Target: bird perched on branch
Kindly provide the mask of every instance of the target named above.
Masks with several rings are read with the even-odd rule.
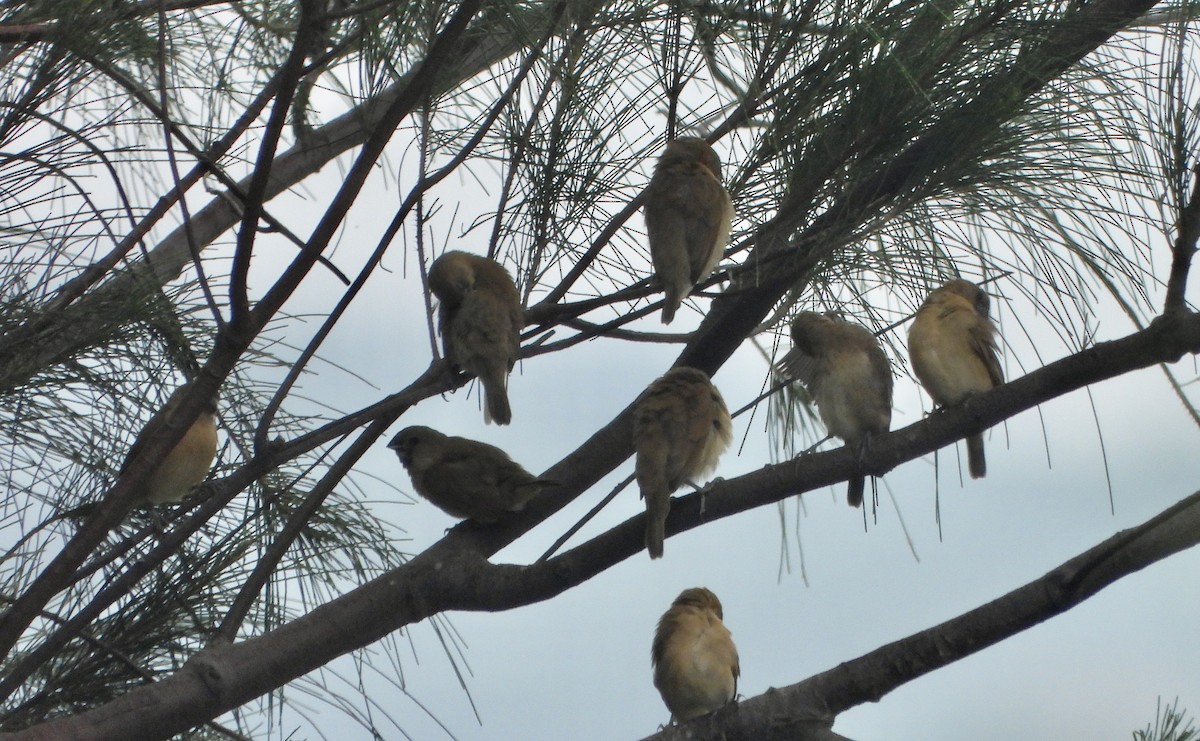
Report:
[[[422,496],[451,516],[484,524],[496,523],[505,513],[522,511],[528,501],[553,482],[536,477],[516,463],[503,451],[495,446],[456,436],[448,436],[425,426],[409,426],[395,435],[387,447],[395,451],[411,477],[414,489]]]
[[[428,273],[428,286],[439,301],[439,328],[446,357],[452,364],[478,378],[483,387],[485,421],[505,425],[511,423],[511,410],[507,394],[507,379],[516,361],[524,319],[519,292],[506,269],[494,260],[460,251],[448,251],[433,262]]]
[[[731,200],[721,181],[721,166],[718,156],[708,143],[697,137],[682,137],[668,143],[657,164],[647,189],[643,208],[652,260],[656,273],[664,284],[666,296],[662,316],[663,323],[670,324],[676,311],[695,285],[711,273],[722,255],[727,243],[734,213]]]
[[[705,587],[685,589],[659,620],[652,647],[652,664],[654,671],[654,684],[676,723],[714,712],[735,699],[740,671],[738,654],[728,629],[724,626],[722,605],[716,595]]]
[[[217,400],[215,396],[208,400],[181,440],[169,451],[135,497],[135,503],[150,504],[175,503],[181,501],[207,477],[215,458],[217,446]],[[124,474],[149,440],[148,435],[154,420],[142,429],[131,447],[119,472]],[[175,390],[159,412],[169,419],[182,402],[187,389],[186,385]]]
[[[821,417],[829,432],[864,453],[871,433],[887,433],[890,428],[893,388],[893,378],[888,358],[875,336],[864,328],[829,314],[802,312],[790,324],[794,347],[784,360],[790,376],[803,382],[816,404]],[[866,477],[857,476],[849,480],[847,497],[849,505],[857,507],[862,504]]]
[[[946,406],[957,404],[974,394],[986,391],[1005,382],[998,355],[997,330],[989,318],[989,296],[978,286],[964,279],[955,279],[932,291],[918,311],[909,331],[909,353],[914,373],[937,405]],[[966,437],[969,471],[972,478],[983,478],[987,472],[982,432]]]
[[[720,394],[704,372],[694,368],[677,366],[656,380],[639,397],[633,412],[633,441],[636,454],[635,475],[647,509],[645,542],[652,559],[661,557],[671,493],[684,483],[705,475],[715,469],[720,456],[733,439],[731,418]]]

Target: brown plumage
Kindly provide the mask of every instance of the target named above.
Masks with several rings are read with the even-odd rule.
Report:
[[[493,524],[506,513],[522,511],[529,500],[553,482],[537,478],[512,460],[505,452],[494,446],[461,437],[449,436],[424,426],[411,426],[402,430],[393,437],[388,447],[396,452],[409,474],[416,492],[453,517],[472,520],[482,524]]]
[[[720,456],[732,440],[732,423],[723,399],[704,372],[694,368],[680,367],[671,370],[653,382],[641,395],[635,405],[633,421],[633,440],[636,454],[635,475],[647,508],[645,541],[651,558],[661,558],[671,493],[684,483],[705,475],[715,469]]]
[[[663,282],[666,294],[662,317],[663,324],[670,324],[676,311],[695,285],[710,274],[720,259],[726,246],[734,213],[731,200],[720,179],[721,166],[717,154],[702,138],[682,137],[667,144],[648,186],[643,208],[652,260],[657,275]]]
[[[217,447],[217,402],[215,397],[209,401],[181,439],[165,456],[135,497],[134,502],[154,504],[173,503],[181,501],[197,486],[206,479],[214,460]],[[148,424],[139,434],[119,470],[123,474],[148,441],[147,434],[152,425]],[[173,392],[160,413],[171,417],[181,402],[187,387],[180,387]]]
[[[439,301],[439,328],[446,357],[453,364],[478,378],[484,389],[484,421],[505,425],[511,423],[511,410],[507,394],[507,379],[516,361],[524,319],[519,293],[509,273],[494,260],[460,251],[448,251],[433,262],[428,273],[429,287]]]
[[[722,605],[714,593],[702,586],[683,591],[659,620],[652,647],[652,664],[654,671],[654,684],[676,723],[714,712],[735,699],[740,671],[738,654],[730,633],[723,623]]]
[[[792,321],[791,330],[794,347],[784,360],[791,374],[803,382],[811,395],[829,432],[863,452],[870,433],[886,433],[890,428],[892,406],[893,378],[886,354],[873,334],[862,327],[828,314],[802,312]],[[859,476],[849,479],[847,499],[851,506],[859,507],[863,500],[865,477]]]
[[[946,406],[957,404],[974,394],[986,391],[1005,382],[998,355],[997,331],[989,318],[989,297],[976,285],[963,279],[955,279],[932,291],[918,311],[909,331],[909,353],[914,373],[937,405]],[[970,474],[972,478],[983,478],[987,472],[982,432],[966,438]]]

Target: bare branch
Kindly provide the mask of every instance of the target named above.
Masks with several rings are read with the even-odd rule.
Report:
[[[829,729],[839,713],[867,702],[875,702],[904,684],[989,647],[1079,605],[1113,583],[1177,553],[1200,544],[1200,492],[1195,493],[1142,524],[1123,531],[1055,568],[1044,576],[989,603],[929,629],[887,645],[796,684],[772,690],[691,722],[667,728],[647,738],[668,741],[678,739],[719,738],[737,741],[821,738],[807,735],[813,727]]]
[[[1193,166],[1192,191],[1187,203],[1181,210],[1178,216],[1176,237],[1172,249],[1172,260],[1170,276],[1168,280],[1164,311],[1186,311],[1186,292],[1187,280],[1193,258],[1197,249],[1197,241],[1200,237],[1200,164]]]

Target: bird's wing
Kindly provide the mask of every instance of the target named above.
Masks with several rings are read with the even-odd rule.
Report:
[[[995,330],[988,319],[980,317],[968,330],[969,341],[973,351],[983,362],[994,387],[1004,384],[1003,372],[999,359],[999,354]]]
[[[782,368],[787,379],[791,381],[800,380],[809,390],[810,394],[815,394],[813,387],[817,379],[819,361],[816,356],[807,353],[798,347],[793,346],[785,355],[781,363]]]

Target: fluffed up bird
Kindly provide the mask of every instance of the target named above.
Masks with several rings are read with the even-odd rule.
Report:
[[[180,440],[162,460],[135,497],[135,503],[163,504],[181,502],[197,486],[205,480],[214,461],[217,447],[217,400],[215,396],[206,402],[199,415]],[[148,423],[139,434],[129,451],[120,469],[122,475],[149,440],[147,435],[152,426]],[[187,387],[180,387],[173,392],[164,405],[160,414],[170,417],[182,401]]]
[[[448,251],[433,262],[428,273],[428,285],[439,301],[439,328],[446,357],[451,363],[478,378],[483,387],[485,421],[505,425],[511,423],[511,410],[507,393],[507,379],[516,361],[524,319],[519,292],[506,269],[494,260],[460,251]]]
[[[395,435],[387,447],[395,451],[411,477],[414,489],[422,496],[451,516],[484,524],[496,523],[505,513],[521,511],[531,499],[552,482],[534,476],[512,460],[505,452],[495,446],[456,436],[448,436],[425,426],[409,426]]]
[[[914,373],[937,405],[946,406],[957,404],[974,394],[984,392],[1004,383],[1003,372],[999,362],[997,332],[989,317],[989,296],[975,284],[961,279],[955,279],[932,291],[918,311],[909,331],[909,353]],[[987,472],[982,432],[966,437],[969,471],[972,478],[983,478]]]
[[[676,723],[714,712],[735,699],[740,671],[738,654],[728,629],[724,626],[722,605],[716,595],[705,587],[685,589],[659,620],[652,647],[652,664],[654,671],[654,684]]]
[[[791,330],[794,346],[785,359],[785,366],[791,377],[802,381],[815,402],[821,417],[829,432],[863,453],[871,433],[887,433],[890,428],[893,388],[893,378],[888,358],[875,336],[864,328],[829,314],[802,312],[792,321]],[[847,498],[850,505],[856,507],[862,505],[866,477],[858,476],[849,480]]]
[[[668,143],[657,164],[647,189],[643,208],[651,256],[656,273],[664,284],[666,297],[662,314],[662,322],[670,325],[676,311],[695,285],[710,274],[720,259],[727,244],[734,212],[731,199],[721,182],[721,166],[718,156],[708,143],[697,137],[682,137]]]
[[[721,455],[732,441],[732,421],[721,395],[703,371],[688,367],[677,367],[655,380],[639,397],[633,412],[633,439],[636,456],[635,475],[647,509],[645,540],[651,558],[660,558],[663,554],[665,523],[670,507],[670,494],[684,483],[705,475],[715,469]]]

